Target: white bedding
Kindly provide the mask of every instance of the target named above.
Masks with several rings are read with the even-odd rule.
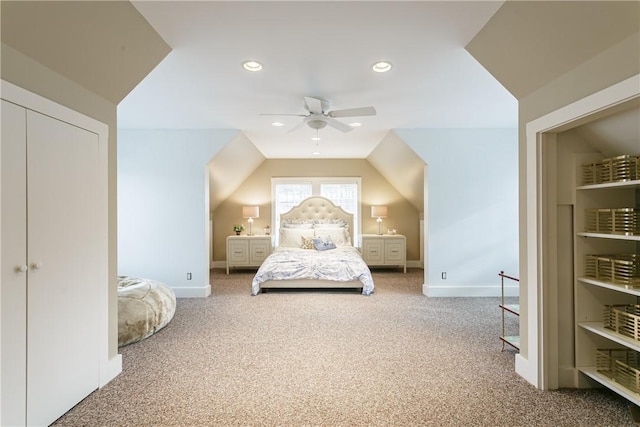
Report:
[[[256,295],[260,292],[260,288],[263,283],[274,280],[294,280],[299,279],[326,280],[344,282],[356,280],[362,282],[362,295],[370,295],[374,287],[371,273],[357,249],[352,246],[339,246],[335,249],[321,251],[288,247],[280,247],[270,254],[258,270],[252,282],[252,294]],[[309,287],[314,286],[311,281]]]

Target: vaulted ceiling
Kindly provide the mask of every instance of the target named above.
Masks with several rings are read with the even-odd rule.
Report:
[[[237,129],[243,132],[266,158],[311,158],[316,148],[324,158],[366,158],[392,128],[432,128],[517,127],[517,101],[464,48],[503,2],[452,1],[384,2],[297,2],[141,1],[132,3],[173,50],[118,107],[119,126],[126,128],[180,128]],[[363,124],[346,134],[328,126],[319,131],[320,141],[314,142],[315,131],[306,125],[288,134],[303,118],[292,116],[265,116],[261,113],[306,114],[303,99],[306,95],[329,99],[332,109],[346,109],[367,106],[374,106],[378,115],[341,119],[345,124],[357,120]],[[388,73],[373,73],[371,65],[378,60],[389,60],[394,66]],[[246,72],[240,64],[249,59],[262,62],[261,72]],[[270,124],[277,120],[285,125],[279,128]]]

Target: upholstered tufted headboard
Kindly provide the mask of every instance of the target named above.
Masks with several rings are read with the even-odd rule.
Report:
[[[303,221],[326,220],[340,220],[345,221],[348,225],[348,230],[352,246],[353,244],[353,214],[348,213],[340,207],[333,204],[329,199],[315,195],[304,200],[297,206],[280,216],[281,222],[286,221]]]

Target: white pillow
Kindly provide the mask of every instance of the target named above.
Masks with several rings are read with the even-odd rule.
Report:
[[[326,228],[324,227],[315,229],[315,236],[322,237],[329,236],[336,246],[340,246],[351,245],[349,234],[345,228]]]
[[[286,228],[293,229],[291,228],[304,229],[309,229],[313,228],[313,222],[305,220],[284,220],[282,221],[281,222],[281,228]]]
[[[344,228],[348,229],[349,224],[346,220],[340,219],[322,219],[320,220],[315,220],[314,224],[314,228]]]
[[[299,229],[281,228],[280,233],[280,247],[293,247],[300,248],[302,245],[302,237],[313,237],[313,230],[309,229]]]

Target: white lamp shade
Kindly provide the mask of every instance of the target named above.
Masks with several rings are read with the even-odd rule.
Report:
[[[242,208],[242,212],[243,218],[259,218],[259,206],[243,206]]]
[[[374,218],[386,218],[387,216],[387,206],[371,206],[371,217]]]

